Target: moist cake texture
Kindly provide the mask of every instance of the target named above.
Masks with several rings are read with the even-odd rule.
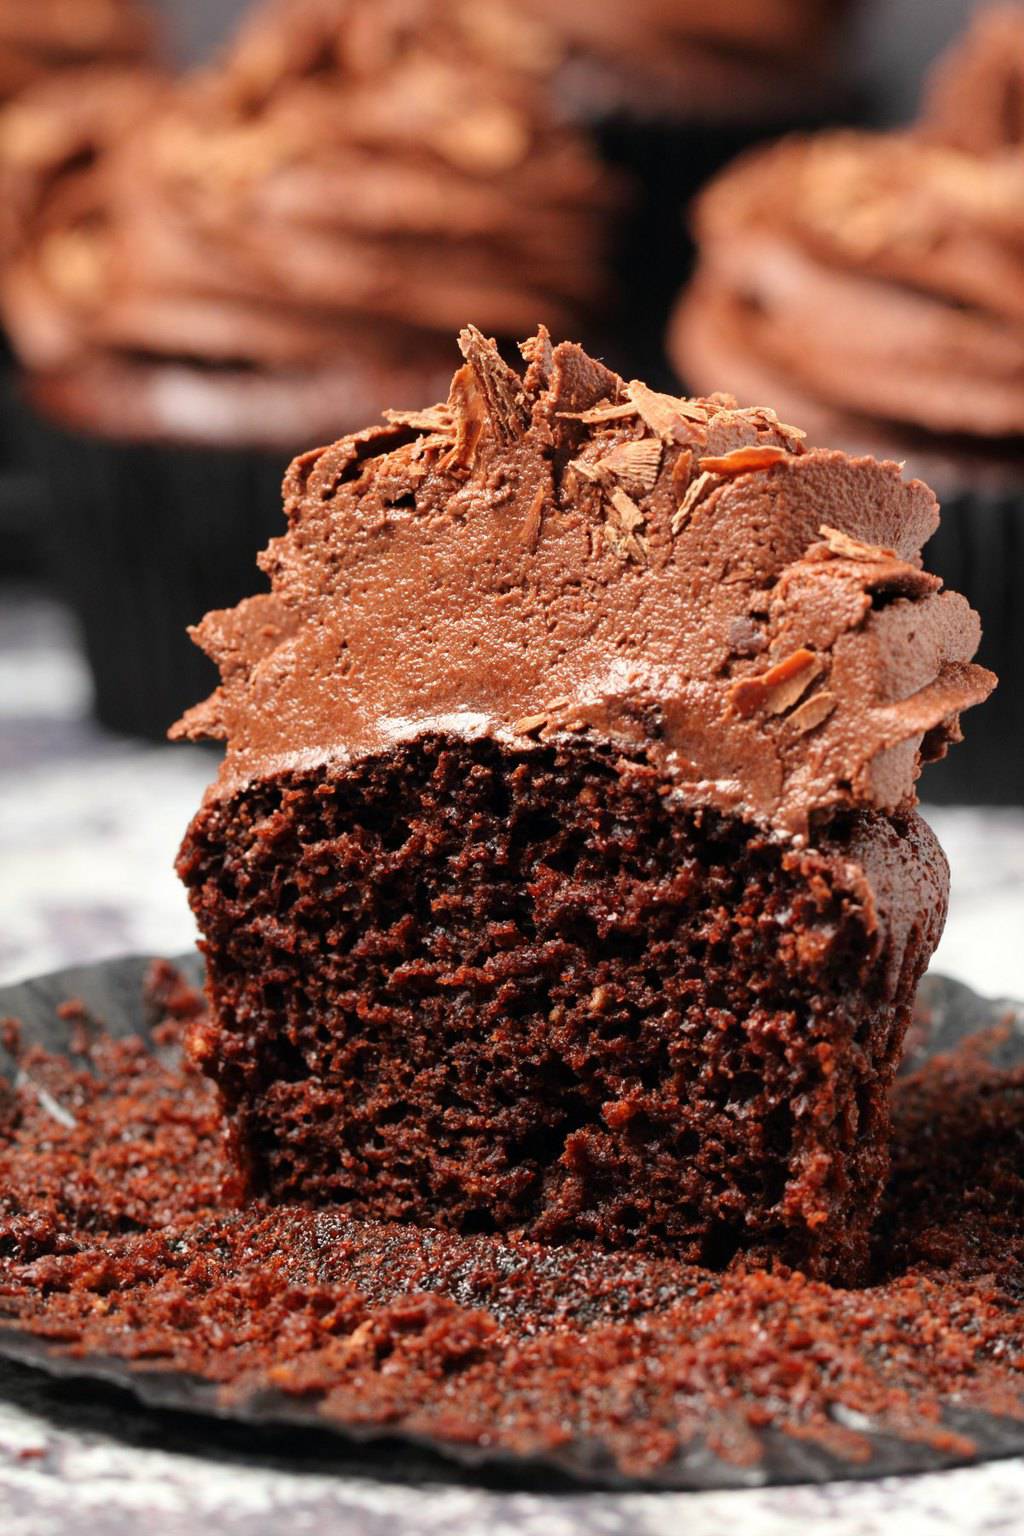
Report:
[[[344,1204],[353,1214],[566,1241],[632,1244],[707,1264],[780,1256],[814,1273],[857,1274],[887,1166],[888,1096],[915,989],[944,923],[947,873],[941,852],[913,809],[916,773],[959,735],[959,712],[987,695],[992,678],[971,662],[979,627],[966,603],[921,570],[920,548],[938,519],[933,495],[893,466],[815,450],[771,412],[659,395],[540,333],[527,347],[523,378],[472,328],[447,403],[389,421],[297,460],[285,481],[288,532],[260,558],[273,590],[203,621],[197,637],[222,668],[223,686],[175,731],[227,740],[225,766],[186,836],[178,864],[205,937],[212,1015],[192,1032],[192,1050],[220,1088],[237,1157],[255,1193]]]

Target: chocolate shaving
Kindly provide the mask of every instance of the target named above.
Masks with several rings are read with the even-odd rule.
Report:
[[[486,415],[486,405],[479,386],[478,376],[472,366],[468,363],[454,374],[449,399],[449,410],[454,424],[455,440],[451,449],[440,462],[439,467],[445,471],[461,470],[466,472],[472,468],[478,444],[483,431]]]
[[[450,404],[440,404],[429,408],[417,411],[404,411],[388,409],[382,413],[390,425],[407,427],[416,431],[445,434],[450,437],[455,432]]]
[[[867,561],[874,562],[899,559],[895,550],[885,547],[866,543],[853,537],[838,529],[822,524],[819,529],[822,539],[830,552],[838,557],[859,561]]]
[[[532,735],[537,733],[547,725],[549,717],[547,712],[523,717],[513,723],[512,729],[516,734],[525,735]]]
[[[484,397],[487,414],[495,434],[501,442],[510,443],[525,434],[530,422],[530,413],[520,378],[501,358],[495,342],[486,338],[474,325],[460,331],[459,342],[460,350],[474,373]]]
[[[598,483],[602,477],[598,463],[589,463],[582,459],[570,460],[569,467],[580,477],[593,484]]]
[[[643,492],[651,490],[656,482],[661,464],[663,449],[660,439],[645,438],[619,444],[600,460],[596,466],[598,471],[639,486]]]
[[[549,332],[545,326],[540,326],[536,334],[520,344],[519,350],[528,367],[524,382],[524,389],[527,394],[540,393],[542,388],[548,387],[551,381],[554,363],[554,351]]]
[[[585,424],[600,424],[605,422],[633,417],[639,413],[635,403],[628,403],[594,407],[580,412],[561,411],[556,413],[560,419],[575,420]]]
[[[763,430],[771,432],[785,440],[794,452],[801,452],[807,436],[805,431],[780,420],[773,408],[759,407],[742,413],[749,419],[753,421]]]
[[[774,446],[751,445],[738,448],[720,457],[702,457],[699,462],[702,471],[728,477],[750,472],[766,470],[781,462],[789,456],[784,449]]]
[[[647,426],[667,443],[684,443],[694,440],[694,425],[704,425],[707,419],[705,410],[694,402],[688,402],[672,396],[654,391],[640,381],[634,380],[626,384],[627,392],[637,411]]]
[[[712,473],[704,471],[694,480],[672,519],[671,530],[673,536],[678,535],[689,520],[699,503],[715,488],[716,478]]]
[[[671,473],[671,483],[676,494],[681,500],[690,483],[693,471],[694,457],[692,449],[682,447],[677,457]]]
[[[774,716],[782,713],[798,701],[822,669],[822,662],[816,654],[804,648],[800,648],[765,672],[757,676],[740,680],[729,691],[728,700],[735,712],[743,717],[749,717],[760,711]]]
[[[632,532],[644,525],[644,514],[632,499],[624,492],[620,490],[614,490],[611,495],[610,500],[618,516],[618,522],[627,531]]]
[[[838,702],[836,696],[828,691],[823,690],[816,693],[799,705],[788,718],[786,723],[788,732],[794,736],[804,735],[823,723],[834,712]]]
[[[647,559],[647,541],[637,532],[644,527],[644,513],[623,490],[617,489],[611,493],[608,517],[603,529],[604,539],[620,558],[634,560],[641,564]]]

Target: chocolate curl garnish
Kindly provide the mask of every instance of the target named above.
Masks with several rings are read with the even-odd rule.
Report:
[[[800,648],[763,673],[739,681],[729,689],[728,702],[739,716],[749,718],[760,711],[772,715],[783,713],[799,700],[822,670],[822,661],[815,653],[805,648]]]
[[[485,403],[488,417],[497,438],[502,442],[510,443],[525,435],[530,422],[530,411],[520,378],[501,358],[495,342],[486,338],[475,326],[469,326],[460,332],[459,341],[460,350],[474,374]]]
[[[467,470],[472,468],[487,413],[487,402],[480,386],[479,376],[468,362],[454,374],[448,402],[448,413],[456,435],[453,447],[440,461],[440,466],[444,471]]]

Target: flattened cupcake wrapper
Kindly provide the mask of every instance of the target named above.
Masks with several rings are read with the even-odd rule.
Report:
[[[32,417],[32,450],[45,480],[50,505],[52,577],[75,615],[93,677],[95,715],[109,728],[162,741],[170,725],[217,682],[214,669],[185,632],[210,609],[231,605],[253,589],[256,553],[283,528],[281,484],[289,453],[180,448],[156,444],[117,443],[72,433]]]
[[[945,760],[928,768],[922,782],[924,799],[940,803],[1022,803],[1024,797],[1024,608],[1019,589],[1024,572],[1024,476],[1017,491],[940,492],[942,525],[925,548],[925,565],[942,577],[947,587],[962,592],[981,616],[983,636],[976,660],[996,673],[1001,683],[983,707],[971,711],[963,722],[964,739]]]

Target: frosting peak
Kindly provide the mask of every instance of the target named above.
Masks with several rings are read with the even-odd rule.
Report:
[[[195,635],[222,670],[222,687],[174,729],[177,736],[224,738],[229,748],[215,795],[279,767],[375,753],[424,731],[445,730],[537,741],[586,732],[644,757],[691,801],[803,832],[814,815],[850,805],[893,809],[912,801],[917,767],[957,737],[959,712],[988,695],[993,678],[971,663],[980,632],[967,602],[921,570],[920,548],[938,522],[935,498],[921,482],[904,483],[897,466],[804,447],[803,435],[764,409],[740,410],[728,396],[685,401],[621,379],[569,342],[553,347],[544,330],[524,346],[525,375],[507,367],[494,344],[470,327],[459,338],[464,358],[447,401],[423,411],[390,413],[386,422],[295,460],[284,483],[288,531],[259,558],[272,590],[204,620]]]

